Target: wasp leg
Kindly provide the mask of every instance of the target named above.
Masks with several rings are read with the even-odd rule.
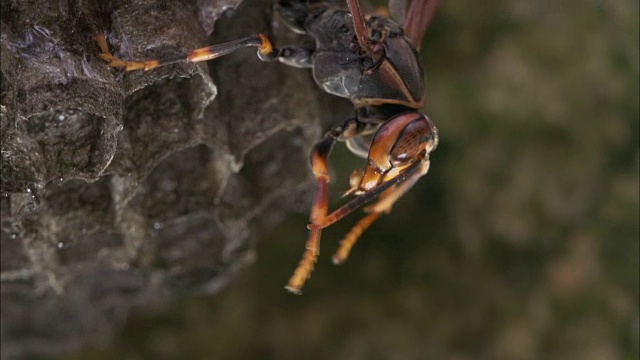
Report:
[[[309,68],[313,67],[312,57],[314,50],[312,49],[296,46],[287,46],[276,50],[273,53],[273,57],[278,60],[282,63],[292,67],[303,68]],[[263,59],[265,61],[269,60]]]
[[[306,48],[295,46],[288,46],[280,49],[276,49],[265,35],[261,34],[229,42],[197,49],[195,49],[185,54],[157,59],[153,59],[142,61],[128,61],[122,60],[114,56],[109,50],[108,44],[103,34],[97,34],[95,39],[102,51],[98,56],[108,62],[110,67],[123,68],[127,71],[142,70],[147,71],[158,67],[180,62],[198,62],[211,60],[231,53],[244,48],[251,47],[258,47],[258,57],[263,61],[268,62],[277,60],[287,65],[302,68],[308,68],[312,67],[312,58],[313,50]]]
[[[195,49],[185,54],[157,59],[153,59],[142,61],[128,61],[122,60],[114,56],[109,50],[107,41],[103,34],[97,34],[95,39],[100,47],[102,52],[99,57],[108,62],[110,67],[123,68],[127,71],[142,70],[150,70],[162,66],[179,62],[194,62],[206,61],[217,58],[247,47],[254,47],[258,48],[258,55],[261,60],[268,61],[277,58],[277,52],[266,35],[260,34],[229,42],[197,49]]]
[[[275,5],[275,9],[288,28],[297,33],[302,34],[307,33],[304,27],[304,23],[309,13],[309,5],[305,1],[295,0],[294,1],[288,0],[278,0]]]
[[[351,249],[365,230],[369,228],[383,213],[389,213],[394,203],[406,193],[417,181],[421,177],[427,173],[429,165],[428,160],[422,160],[419,165],[418,171],[412,175],[400,185],[396,185],[384,191],[380,196],[377,202],[364,210],[370,214],[362,218],[349,232],[342,240],[338,249],[332,258],[333,264],[342,264],[347,258]]]
[[[313,147],[311,158],[311,163],[313,172],[317,182],[317,189],[311,211],[310,219],[312,223],[320,222],[326,216],[328,208],[328,184],[330,179],[327,164],[328,158],[337,139],[334,133],[330,133]],[[301,294],[301,289],[313,270],[319,254],[319,243],[322,229],[317,228],[310,231],[302,259],[289,280],[286,289],[291,292],[297,294]]]
[[[312,224],[322,224],[328,212],[328,184],[330,180],[328,168],[328,159],[334,145],[337,140],[344,140],[357,135],[366,130],[366,125],[357,121],[356,119],[350,119],[342,125],[335,127],[325,135],[326,136],[314,146],[311,155],[311,165],[317,184],[317,191],[312,205],[310,219]],[[295,294],[301,294],[301,288],[309,277],[313,270],[319,254],[321,233],[322,229],[318,226],[310,230],[304,253],[302,259],[298,265],[285,288],[289,291]]]

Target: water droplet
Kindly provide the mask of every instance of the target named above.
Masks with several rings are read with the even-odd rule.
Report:
[[[66,117],[65,116],[64,114],[60,114],[57,116],[57,120],[60,121],[64,121]]]
[[[64,243],[62,242],[58,242],[57,245],[58,248],[61,249],[64,247]]]

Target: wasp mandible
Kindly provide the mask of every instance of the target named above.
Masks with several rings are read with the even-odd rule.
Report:
[[[336,265],[346,260],[351,249],[363,232],[384,213],[388,213],[395,202],[409,190],[429,169],[429,155],[438,145],[438,130],[427,116],[417,111],[425,104],[424,77],[418,53],[425,32],[439,5],[440,0],[390,0],[390,8],[401,25],[384,16],[374,15],[365,17],[358,0],[346,0],[347,7],[316,0],[277,0],[275,8],[287,26],[296,32],[314,39],[314,48],[298,46],[275,47],[266,35],[260,34],[229,42],[193,50],[183,55],[143,61],[124,61],[113,56],[103,35],[95,37],[103,53],[98,55],[111,66],[129,71],[148,70],[178,62],[198,62],[214,59],[248,47],[256,47],[261,61],[278,61],[291,66],[312,69],[315,81],[325,92],[351,100],[354,106],[353,114],[345,121],[333,127],[312,148],[310,160],[317,187],[310,214],[309,235],[303,257],[286,286],[290,292],[298,294],[313,270],[319,254],[319,244],[322,230],[364,205],[377,199],[375,203],[365,208],[367,215],[360,220],[342,240],[333,260]],[[344,141],[352,152],[367,160],[364,168],[354,171],[350,178],[350,189],[344,194],[356,196],[334,212],[328,213],[328,158],[336,141]],[[372,135],[371,141],[367,142],[363,137]]]

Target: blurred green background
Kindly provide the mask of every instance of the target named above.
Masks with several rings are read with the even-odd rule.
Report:
[[[301,298],[286,293],[283,287],[303,252],[308,214],[293,215],[258,245],[255,264],[239,273],[238,278],[216,297],[185,300],[162,309],[135,311],[110,349],[86,348],[68,359],[612,359],[639,358],[639,241],[639,51],[638,2],[624,0],[539,2],[527,0],[498,0],[490,2],[446,1],[425,39],[422,53],[427,77],[428,104],[425,111],[440,128],[441,144],[433,154],[431,170],[395,208],[365,233],[345,265],[334,267],[329,258],[358,215],[351,216],[324,232],[319,263]],[[339,145],[332,160],[337,178],[332,184],[334,207],[351,171],[363,164]]]

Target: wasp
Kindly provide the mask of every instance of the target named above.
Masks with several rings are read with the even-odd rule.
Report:
[[[317,183],[317,189],[311,207],[309,234],[303,256],[285,288],[292,293],[301,294],[301,289],[312,272],[318,257],[322,230],[368,203],[376,201],[364,209],[367,214],[357,222],[341,242],[333,258],[335,265],[345,261],[351,249],[363,232],[384,213],[389,213],[394,203],[406,193],[429,169],[431,152],[438,146],[438,130],[430,118],[418,111],[425,105],[424,76],[418,54],[425,32],[439,6],[440,0],[390,0],[390,8],[399,22],[380,15],[366,16],[358,0],[346,0],[346,7],[318,0],[276,0],[275,9],[290,30],[313,39],[314,47],[291,46],[275,47],[265,34],[258,34],[237,40],[193,50],[183,55],[143,61],[123,61],[110,53],[105,35],[97,35],[96,40],[102,52],[98,55],[112,67],[128,71],[148,70],[178,62],[197,62],[211,60],[245,48],[257,48],[258,58],[263,61],[277,61],[295,67],[312,69],[314,81],[327,93],[349,99],[355,107],[352,115],[342,122],[334,126],[313,146],[310,156],[311,167]],[[344,142],[353,153],[367,160],[364,166],[350,175],[350,187],[345,194],[355,196],[332,213],[328,211],[328,185],[330,181],[328,159],[336,141]]]

